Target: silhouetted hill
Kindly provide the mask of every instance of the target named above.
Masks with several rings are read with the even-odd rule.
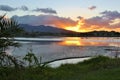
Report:
[[[27,32],[37,32],[50,33],[72,33],[74,31],[70,31],[58,28],[50,26],[46,26],[42,25],[38,26],[34,26],[26,24],[21,24],[20,26]]]
[[[120,33],[119,32],[111,31],[110,32],[106,31],[91,31],[93,32],[80,33],[79,32],[79,36],[83,36],[84,38],[84,36],[89,37],[120,37]]]
[[[46,26],[42,25],[38,26],[34,26],[26,24],[21,24],[20,26],[26,31],[22,34],[18,35],[19,36],[26,36],[30,37],[45,36],[71,36],[86,37],[120,37],[120,33],[119,32],[111,31],[110,32],[106,31],[95,31],[82,33],[70,31],[68,30],[58,28],[50,26]]]

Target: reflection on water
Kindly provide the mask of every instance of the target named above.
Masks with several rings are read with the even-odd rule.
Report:
[[[37,39],[32,38],[29,40],[28,38],[26,39],[30,41],[23,41],[22,42],[22,38],[20,39],[21,41],[18,42],[20,42],[22,46],[18,48],[16,48],[10,47],[10,49],[6,51],[10,51],[11,54],[17,56],[24,56],[31,48],[32,50],[37,56],[41,56],[42,58],[42,62],[43,62],[56,59],[68,57],[85,56],[90,56],[101,55],[112,56],[116,55],[114,53],[110,51],[110,49],[118,49],[119,51],[120,39],[120,38],[107,38],[103,37],[105,38],[100,37],[98,38],[94,37],[88,38],[89,37],[84,38],[83,36],[83,38],[75,37],[62,37],[60,38],[49,38],[51,39],[47,38],[48,39],[43,38],[42,37],[42,41],[38,41],[41,40],[41,38],[37,38]],[[23,39],[25,40],[25,38]],[[35,41],[36,39],[37,41]],[[108,50],[109,49],[109,52]]]
[[[74,37],[70,38],[72,37],[68,37],[63,39],[65,40],[63,41],[58,43],[59,45],[70,46],[119,46],[120,44],[120,40],[118,37],[117,39],[113,38],[104,38],[98,37],[100,38],[96,37],[98,38],[94,37],[90,38],[84,38]]]
[[[81,38],[75,37],[71,38],[67,37],[69,38],[64,38],[64,41],[58,43],[59,45],[72,46],[72,45],[75,46],[80,46],[85,45],[81,42],[83,42]]]

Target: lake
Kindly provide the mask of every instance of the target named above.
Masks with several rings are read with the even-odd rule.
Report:
[[[39,57],[42,57],[42,62],[50,61],[52,60],[64,58],[73,57],[79,57],[92,56],[103,55],[113,57],[116,55],[116,52],[118,57],[120,55],[118,54],[120,49],[120,38],[118,37],[49,37],[45,38],[47,37],[43,37],[41,38],[15,38],[15,40],[21,44],[21,47],[17,48],[11,47],[6,51],[10,53],[10,54],[18,57],[22,57],[31,50],[33,50],[31,51]]]

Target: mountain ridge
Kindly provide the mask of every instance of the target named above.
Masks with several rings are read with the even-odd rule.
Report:
[[[98,31],[84,32],[85,33],[81,32],[76,32],[63,29],[50,26],[46,26],[42,25],[38,26],[34,26],[26,24],[22,24],[20,25],[22,29],[23,27],[23,30],[26,30],[24,31],[28,33],[23,34],[24,37],[24,35],[35,36],[41,36],[42,35],[47,36],[45,35],[52,36],[71,36],[76,37],[74,36],[83,37],[120,37],[120,32],[110,31]]]
[[[42,32],[55,33],[76,33],[76,32],[63,29],[55,27],[42,25],[37,26],[33,26],[28,24],[20,24],[20,28],[21,26],[25,31],[30,32]]]

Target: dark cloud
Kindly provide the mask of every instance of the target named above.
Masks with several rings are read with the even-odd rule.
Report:
[[[87,19],[88,23],[95,25],[108,26],[109,26],[109,25],[113,20],[118,19],[120,18],[120,13],[117,11],[105,11],[100,13],[101,15],[102,16],[98,16]]]
[[[80,16],[76,17],[79,19],[83,19],[84,18]]]
[[[97,16],[95,17],[91,17],[93,18],[86,19],[86,23],[92,25],[107,26],[108,25],[110,21],[105,19],[102,17]]]
[[[19,10],[28,11],[29,10],[27,6],[24,5],[19,8],[15,8],[7,5],[0,5],[0,10],[3,11],[8,11],[9,12]]]
[[[33,11],[45,13],[53,14],[57,14],[56,10],[54,10],[50,8],[37,8],[33,10]]]
[[[120,13],[117,11],[105,11],[100,13],[101,15],[102,16],[98,16],[90,18],[85,20],[85,23],[83,27],[86,28],[91,28],[91,30],[94,25],[94,29],[96,25],[97,29],[102,28],[113,29],[120,28]]]
[[[24,11],[28,11],[29,10],[27,6],[23,5],[23,7],[22,5],[20,9]]]
[[[108,18],[110,20],[118,18],[120,18],[120,13],[117,11],[106,11],[99,13],[103,16],[101,17]]]
[[[13,11],[17,10],[17,8],[14,8],[10,6],[6,5],[0,5],[0,10],[3,11],[10,11],[8,12]]]
[[[34,26],[41,25],[46,25],[53,26],[61,28],[63,28],[67,26],[73,26],[77,23],[75,21],[69,18],[66,18],[52,15],[41,15],[37,16],[33,15],[27,15],[23,16],[15,16],[11,17],[13,18],[19,22],[20,23],[25,24],[36,25]]]
[[[28,7],[24,5],[20,7],[15,8],[7,5],[0,5],[0,11],[8,11],[9,12],[19,10],[26,11],[30,11]],[[52,9],[53,8],[35,8],[37,9],[33,9],[32,11],[45,13],[50,14],[57,14],[57,11]]]
[[[94,10],[98,7],[94,6],[91,6],[87,9],[92,10]]]

